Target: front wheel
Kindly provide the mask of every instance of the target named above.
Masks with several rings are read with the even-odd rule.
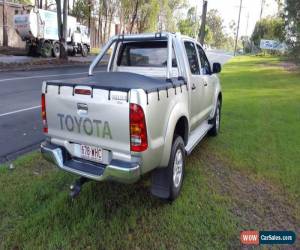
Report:
[[[41,55],[46,58],[48,58],[52,56],[52,45],[48,42],[44,42],[44,43],[41,49]]]
[[[210,130],[209,133],[212,136],[217,136],[220,130],[221,114],[221,102],[219,98],[216,105],[216,107],[215,114],[213,119],[210,121],[213,126]]]
[[[158,197],[164,199],[172,201],[176,199],[179,195],[182,187],[184,175],[185,163],[185,149],[184,142],[181,136],[176,136],[173,142],[169,162],[167,167],[163,168],[159,168],[154,171],[152,175],[152,185],[151,190],[153,195]]]

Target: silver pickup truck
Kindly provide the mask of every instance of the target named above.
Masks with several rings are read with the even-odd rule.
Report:
[[[77,196],[84,182],[91,179],[97,181],[112,180],[125,183],[135,183],[142,175],[151,171],[151,191],[153,195],[164,199],[173,200],[179,195],[183,181],[185,166],[185,158],[207,133],[214,136],[218,134],[220,127],[220,116],[222,100],[221,88],[217,74],[221,71],[221,65],[217,63],[210,64],[201,45],[193,39],[176,33],[152,33],[154,34],[124,35],[112,37],[92,63],[87,77],[67,80],[44,81],[42,88],[42,115],[44,130],[47,140],[40,145],[42,154],[61,169],[81,176],[71,187],[71,196]],[[94,71],[109,50],[111,53],[106,72]]]

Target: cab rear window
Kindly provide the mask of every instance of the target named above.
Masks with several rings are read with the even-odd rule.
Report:
[[[120,51],[117,63],[118,66],[125,66],[146,67],[167,67],[167,57],[168,53],[167,48],[167,41],[150,41],[148,42],[131,42],[123,43],[120,48]],[[175,58],[174,51],[173,49],[172,58],[172,67],[177,67],[176,59]]]

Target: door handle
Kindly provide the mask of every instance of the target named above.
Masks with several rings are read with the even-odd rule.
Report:
[[[204,82],[204,83],[205,88],[208,84],[207,82]]]
[[[196,88],[195,84],[193,84],[191,88],[193,90],[197,89]]]

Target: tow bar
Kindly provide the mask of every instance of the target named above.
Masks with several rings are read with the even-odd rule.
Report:
[[[70,196],[73,200],[74,199],[80,194],[83,184],[84,184],[89,181],[89,179],[84,177],[80,177],[80,178],[76,180],[74,184],[70,185]]]

